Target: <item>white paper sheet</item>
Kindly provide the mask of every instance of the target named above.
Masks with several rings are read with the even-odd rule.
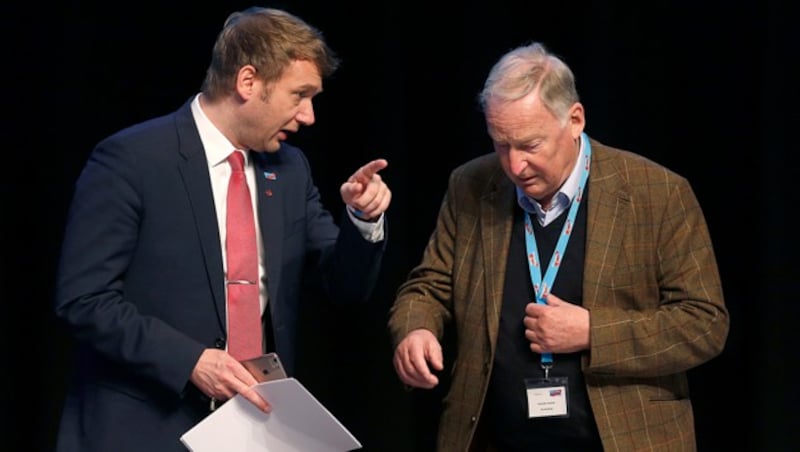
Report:
[[[235,396],[188,431],[181,438],[182,443],[193,452],[344,452],[359,449],[363,446],[300,382],[292,377],[258,384],[254,387],[272,406],[271,414],[263,413],[240,395]]]

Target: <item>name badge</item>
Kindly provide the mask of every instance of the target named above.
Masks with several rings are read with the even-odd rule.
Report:
[[[568,406],[567,377],[552,377],[545,379],[525,379],[528,408],[528,418],[555,417],[569,417]]]

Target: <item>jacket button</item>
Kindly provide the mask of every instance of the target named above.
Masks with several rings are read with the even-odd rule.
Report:
[[[476,416],[472,416],[470,419],[470,422],[474,424],[477,420],[477,417]]]
[[[221,338],[217,338],[214,343],[214,346],[218,349],[224,349],[225,347],[226,342],[225,339]]]

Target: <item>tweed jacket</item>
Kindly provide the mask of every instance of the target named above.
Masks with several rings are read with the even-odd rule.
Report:
[[[722,352],[730,325],[713,248],[701,208],[687,179],[639,155],[608,147],[590,138],[592,153],[587,210],[586,254],[583,281],[583,306],[591,312],[590,348],[584,355],[582,366],[593,413],[605,451],[695,451],[694,421],[686,373]],[[395,347],[412,329],[429,328],[441,341],[448,330],[457,337],[448,391],[443,400],[437,440],[438,451],[468,451],[476,433],[493,364],[514,210],[517,206],[514,187],[503,171],[495,153],[473,159],[452,172],[436,225],[421,261],[398,290],[388,324]]]

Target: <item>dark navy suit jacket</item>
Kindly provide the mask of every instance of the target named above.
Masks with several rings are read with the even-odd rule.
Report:
[[[226,346],[224,280],[220,239],[205,153],[188,102],[175,112],[128,128],[102,141],[94,150],[78,180],[68,217],[57,283],[55,311],[76,338],[77,359],[63,411],[59,435],[58,451],[185,451],[178,437],[208,414],[208,401],[188,379],[203,349]],[[344,213],[338,227],[322,204],[306,158],[300,150],[284,143],[278,153],[251,153],[256,171],[259,224],[265,249],[267,285],[276,349],[291,376],[295,365],[296,327],[299,294],[309,259],[319,260],[314,270],[335,302],[366,302],[375,284],[385,242],[368,243]]]

